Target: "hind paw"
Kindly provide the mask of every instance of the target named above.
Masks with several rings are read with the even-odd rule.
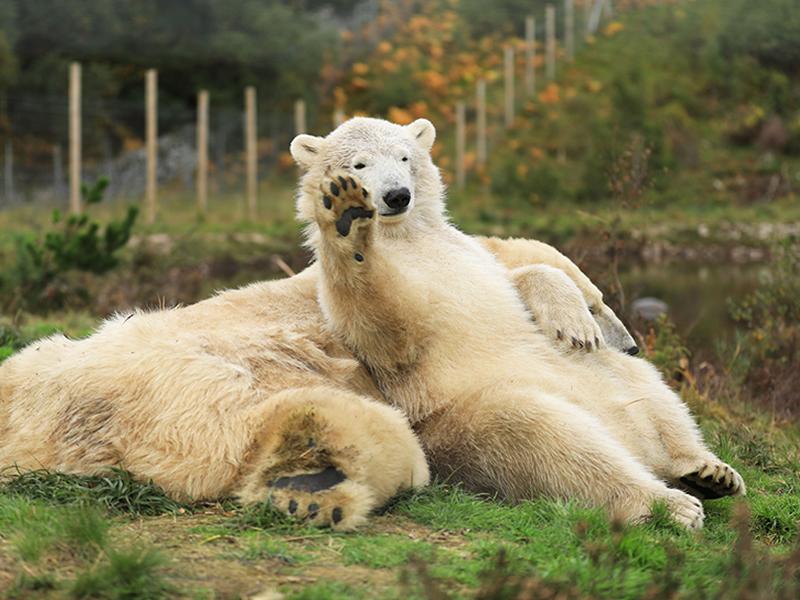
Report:
[[[717,459],[712,459],[704,462],[696,468],[679,478],[679,486],[688,493],[703,500],[715,499],[727,496],[738,496],[747,494],[745,484],[741,476],[729,465]]]
[[[705,516],[701,502],[697,498],[678,490],[669,490],[669,494],[665,499],[671,515],[674,520],[680,524],[691,530],[698,530],[702,528]]]
[[[373,496],[366,487],[350,480],[346,480],[328,488],[311,490],[306,485],[277,487],[273,485],[268,487],[267,498],[275,507],[300,521],[319,527],[328,527],[338,530],[347,530],[352,529],[364,523],[368,514],[375,504]],[[300,475],[295,477],[281,478],[285,480],[299,479],[308,476]]]

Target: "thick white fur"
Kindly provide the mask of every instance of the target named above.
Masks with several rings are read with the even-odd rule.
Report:
[[[337,338],[365,364],[388,402],[403,410],[417,430],[435,472],[515,501],[540,494],[577,499],[606,508],[615,516],[632,522],[647,517],[655,500],[666,502],[676,520],[690,528],[701,527],[704,512],[698,500],[665,484],[712,463],[718,473],[728,468],[707,449],[687,409],[648,363],[603,347],[594,354],[567,355],[551,344],[531,317],[507,270],[486,248],[451,225],[444,214],[444,189],[428,152],[434,127],[424,119],[405,127],[374,119],[352,119],[324,138],[302,139],[303,147],[315,149],[298,160],[307,169],[298,200],[298,215],[308,223],[308,239],[320,265],[319,296],[324,316]],[[400,186],[413,191],[409,212],[383,219],[383,195]],[[375,211],[371,218],[356,219],[345,236],[334,225],[352,205]],[[357,176],[369,193],[363,195],[357,181],[336,186],[337,174]],[[739,477],[736,494],[744,490]]]
[[[141,479],[152,479],[175,498],[213,499],[233,494],[248,503],[270,499],[286,511],[292,501],[298,503],[297,516],[303,516],[314,503],[321,505],[314,522],[348,529],[364,521],[367,514],[401,489],[427,484],[428,470],[421,447],[402,413],[377,401],[380,397],[367,372],[325,327],[316,296],[318,264],[287,280],[253,284],[184,308],[120,315],[107,321],[90,338],[76,341],[57,335],[36,342],[0,366],[0,468],[15,465],[22,470],[44,468],[91,475],[115,466],[128,469]],[[313,493],[269,487],[270,479],[318,471],[331,465],[341,469],[349,479],[331,489]],[[566,324],[590,315],[546,307],[553,293],[539,299],[525,276],[516,280],[533,313]],[[504,260],[514,259],[526,241],[481,240]],[[534,242],[526,260],[554,263],[562,256],[554,249]],[[316,435],[316,453],[297,465],[296,455],[307,455],[306,445],[297,450],[292,438]],[[538,289],[557,288],[564,274],[554,270],[552,281],[539,277]],[[558,298],[556,303],[581,307],[582,298]],[[592,285],[579,270],[573,274],[584,287]],[[344,511],[339,524],[331,522],[333,509]]]

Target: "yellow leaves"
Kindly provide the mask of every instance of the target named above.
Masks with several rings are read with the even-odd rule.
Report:
[[[380,62],[380,66],[382,70],[386,73],[390,74],[394,73],[397,69],[397,64],[393,61],[388,59]]]
[[[446,93],[448,85],[448,80],[439,72],[431,70],[427,70],[420,75],[420,79],[424,87],[429,91],[435,94],[442,95]]]
[[[414,121],[414,117],[412,115],[408,110],[393,106],[389,108],[388,113],[388,120],[392,122],[397,124],[404,125],[408,124]]]
[[[348,30],[342,30],[340,34],[340,37],[343,43],[348,43],[352,42],[353,38],[354,37],[352,32]]]
[[[586,83],[586,89],[591,93],[597,93],[601,91],[603,87],[602,83],[594,79],[589,79]]]
[[[612,21],[606,25],[603,32],[606,36],[610,37],[615,35],[623,30],[625,26],[621,22],[617,21]]]
[[[428,106],[426,102],[422,101],[418,101],[411,104],[408,109],[411,114],[415,119],[425,117],[428,112]]]
[[[382,41],[378,44],[377,49],[380,54],[388,54],[392,49],[392,45],[390,42],[386,41]]]
[[[558,85],[554,83],[549,83],[543,91],[538,94],[539,101],[545,104],[556,104],[560,102],[560,89]]]
[[[518,179],[524,179],[527,175],[529,169],[527,164],[523,163],[518,163],[516,166],[516,175]]]
[[[544,157],[544,153],[542,149],[537,147],[532,147],[529,152],[532,159],[536,160],[540,160]]]
[[[354,63],[352,66],[352,70],[355,76],[362,76],[366,75],[369,71],[369,66],[364,63]]]
[[[428,109],[426,102],[418,101],[411,104],[406,108],[402,108],[394,106],[389,108],[388,113],[388,119],[395,123],[403,125],[408,124],[419,118],[426,116]]]
[[[360,77],[356,77],[351,80],[351,87],[356,90],[364,90],[369,88],[369,82],[365,79]]]

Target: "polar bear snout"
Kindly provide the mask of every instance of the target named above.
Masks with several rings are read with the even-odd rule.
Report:
[[[411,201],[411,195],[410,191],[407,187],[404,187],[391,190],[384,195],[382,199],[388,210],[387,212],[381,211],[381,215],[388,216],[402,214],[407,210]]]

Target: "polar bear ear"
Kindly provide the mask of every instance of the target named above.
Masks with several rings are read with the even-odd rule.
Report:
[[[406,126],[412,135],[426,151],[430,151],[435,140],[436,134],[435,128],[429,120],[422,118],[420,118]]]
[[[290,146],[290,152],[296,163],[304,170],[308,170],[321,159],[324,138],[304,134],[300,134],[293,139]]]

